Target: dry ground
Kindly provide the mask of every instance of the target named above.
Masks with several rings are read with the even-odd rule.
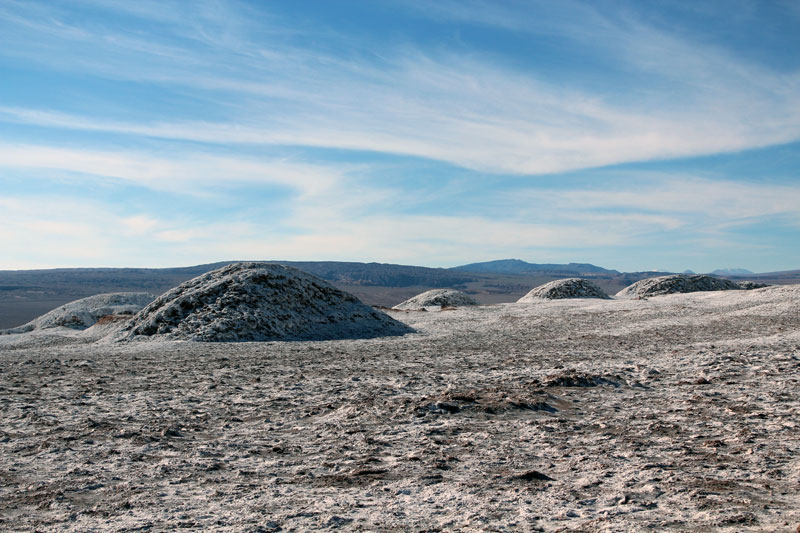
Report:
[[[666,296],[637,301],[573,301],[485,306],[437,312],[392,312],[419,332],[403,337],[334,342],[209,344],[180,342],[96,343],[81,335],[0,336],[0,530],[155,531],[177,528],[242,531],[330,529],[384,531],[478,530],[581,531],[796,531],[800,515],[800,285],[757,290]]]

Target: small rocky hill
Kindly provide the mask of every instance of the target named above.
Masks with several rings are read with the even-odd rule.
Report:
[[[94,325],[100,318],[110,315],[132,315],[138,312],[148,304],[155,299],[155,295],[143,292],[125,292],[119,293],[99,294],[74,301],[61,306],[25,324],[18,327],[0,331],[0,333],[23,333],[36,330],[63,327],[80,330],[86,329]]]
[[[609,297],[601,288],[594,283],[588,280],[580,278],[567,278],[553,281],[537,287],[518,300],[518,303],[529,303],[539,301],[543,299],[547,300],[577,298],[593,298],[608,299]]]
[[[422,293],[395,306],[393,308],[399,310],[416,310],[423,309],[427,307],[454,307],[479,305],[475,299],[461,291],[450,289],[434,289]]]
[[[623,289],[616,294],[617,298],[631,299],[668,294],[728,290],[741,290],[740,285],[732,281],[705,275],[694,275],[676,274],[645,279],[637,282]]]
[[[314,276],[293,268],[275,264],[247,262],[231,264],[192,279],[165,293],[145,308],[123,327],[117,337],[127,339],[150,337],[211,342],[293,340],[316,340],[366,338],[404,334],[412,331],[409,327],[362,303],[355,297]]]

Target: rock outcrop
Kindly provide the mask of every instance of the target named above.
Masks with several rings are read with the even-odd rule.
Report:
[[[429,307],[450,307],[471,306],[478,305],[478,302],[470,296],[460,291],[452,289],[434,289],[422,293],[395,306],[392,308],[399,310],[420,310]]]
[[[763,283],[751,281],[741,281],[737,283],[740,288],[746,290],[751,290],[768,287],[770,284]]]
[[[192,279],[165,293],[146,307],[121,329],[117,338],[128,339],[152,337],[168,339],[214,342],[251,341],[352,339],[404,334],[414,330],[361,302],[355,297],[316,277],[296,269],[280,265],[264,263],[234,263]]]
[[[686,293],[707,291],[740,290],[741,288],[738,284],[729,280],[705,275],[694,275],[676,274],[645,279],[637,282],[623,289],[616,294],[616,298],[633,299],[661,295],[680,293]]]
[[[599,286],[588,280],[580,278],[568,278],[557,280],[544,284],[533,289],[517,301],[519,303],[529,303],[544,300],[564,299],[575,298],[593,298],[608,299],[609,297]]]

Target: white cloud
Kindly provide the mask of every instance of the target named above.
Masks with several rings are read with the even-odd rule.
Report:
[[[784,215],[800,219],[800,186],[763,184],[671,176],[663,174],[654,174],[650,179],[660,175],[660,180],[648,182],[643,179],[637,184],[630,184],[625,188],[617,188],[598,190],[571,190],[553,191],[552,195],[556,208],[583,211],[595,209],[621,209],[660,213],[672,217],[689,215],[697,219],[719,223],[723,221],[744,221],[766,217]]]
[[[166,190],[192,194],[216,185],[224,186],[239,183],[269,184],[283,186],[294,190],[304,197],[320,195],[339,185],[347,171],[358,167],[346,164],[322,166],[284,159],[257,159],[240,156],[217,156],[198,153],[175,153],[168,157],[155,156],[147,152],[117,151],[65,148],[42,145],[16,145],[0,144],[0,167],[30,169],[50,169],[122,180],[158,190]]]
[[[213,42],[214,62],[207,61],[171,41],[138,45],[120,41],[142,39],[130,34],[109,45],[124,48],[129,69],[116,64],[71,66],[111,77],[126,76],[195,92],[211,91],[228,112],[228,119],[212,122],[172,119],[128,123],[27,109],[5,109],[6,119],[32,124],[217,143],[282,144],[406,154],[435,159],[482,171],[539,174],[637,161],[733,151],[800,139],[800,74],[780,74],[743,61],[724,50],[678,38],[631,18],[610,18],[581,3],[544,16],[556,26],[534,22],[536,32],[556,31],[582,46],[597,47],[609,55],[609,60],[638,75],[603,90],[557,81],[546,81],[539,73],[509,66],[489,55],[442,50],[426,54],[410,45],[380,50],[380,60],[338,56],[270,41],[253,41],[253,32],[231,33],[229,38]],[[477,2],[464,11],[498,23],[527,20],[513,7]],[[453,9],[444,7],[445,16],[457,17]],[[236,20],[236,9],[228,9],[226,15]],[[185,30],[178,21],[172,23],[176,32]],[[111,61],[113,55],[95,61]]]
[[[123,227],[127,228],[128,232],[132,235],[145,235],[150,233],[159,225],[159,221],[147,215],[136,215],[123,218],[120,221]]]

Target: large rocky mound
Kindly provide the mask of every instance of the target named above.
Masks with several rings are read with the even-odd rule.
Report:
[[[162,295],[145,308],[123,327],[119,336],[128,339],[157,336],[161,338],[212,342],[292,340],[319,340],[373,337],[404,334],[413,331],[409,327],[362,303],[354,296],[338,289],[320,279],[299,270],[281,265],[262,263],[233,263],[190,280]]]
[[[447,307],[470,306],[478,305],[478,302],[470,296],[460,291],[451,289],[434,289],[422,293],[393,307],[393,309],[402,310],[419,310],[428,307]]]
[[[738,290],[742,288],[736,283],[729,280],[705,275],[696,275],[676,274],[641,280],[623,289],[616,294],[616,298],[623,298],[632,299],[666,294],[729,290]]]
[[[557,280],[544,284],[533,289],[524,296],[518,300],[518,303],[529,303],[539,301],[543,299],[549,300],[558,299],[581,298],[592,298],[609,299],[609,297],[599,286],[588,280],[580,278],[569,278]]]
[[[148,304],[155,299],[155,295],[143,292],[123,292],[96,295],[70,302],[55,309],[21,326],[1,331],[0,334],[26,333],[32,331],[60,327],[64,327],[79,330],[84,330],[92,326],[102,317],[112,315],[132,315],[138,312]]]

